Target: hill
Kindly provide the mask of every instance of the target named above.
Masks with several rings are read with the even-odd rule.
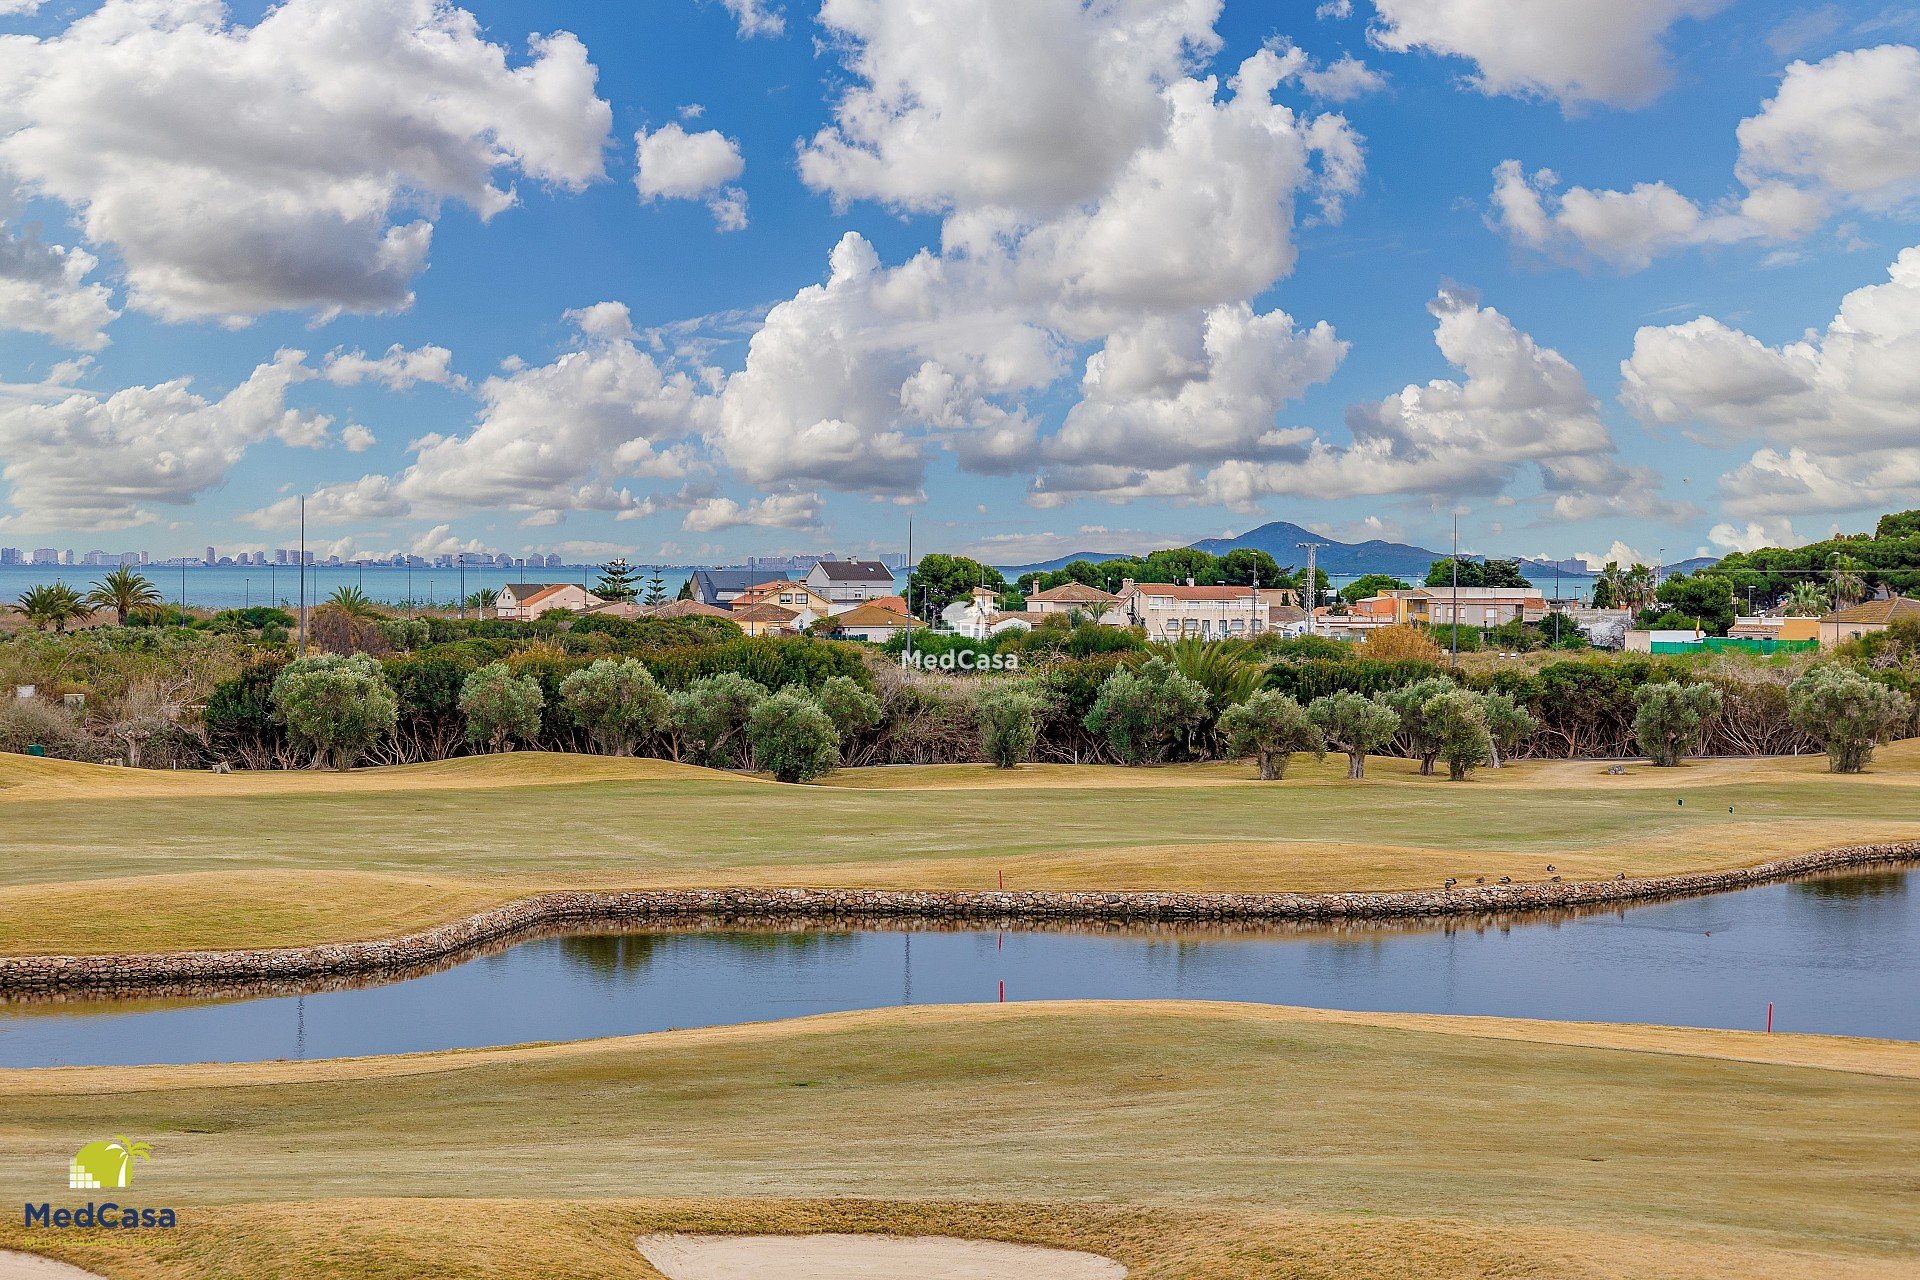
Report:
[[[1285,521],[1274,521],[1232,538],[1205,539],[1190,545],[1218,556],[1242,547],[1266,551],[1282,564],[1304,565],[1307,556],[1300,543],[1319,542],[1318,567],[1332,576],[1378,572],[1407,577],[1425,574],[1432,562],[1446,554],[1416,546],[1377,539],[1348,544]]]

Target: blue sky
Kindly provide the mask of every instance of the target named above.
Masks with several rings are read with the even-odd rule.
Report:
[[[665,0],[644,6],[290,0],[285,4],[0,2],[0,544],[175,549],[285,546],[290,495],[310,493],[317,542],[344,551],[497,549],[707,562],[781,551],[898,549],[911,514],[920,544],[1013,563],[1076,550],[1137,550],[1288,519],[1349,539],[1381,535],[1441,546],[1455,510],[1469,546],[1510,553],[1679,555],[1819,536],[1920,501],[1920,256],[1914,218],[1920,178],[1920,9],[1742,0],[1560,0],[1491,21],[1469,0],[1356,0],[1319,6],[1226,0],[828,0],[828,4]]]

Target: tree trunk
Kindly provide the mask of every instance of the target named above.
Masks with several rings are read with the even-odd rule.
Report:
[[[1451,781],[1458,781],[1465,780],[1468,772],[1464,762],[1449,760],[1449,777]]]
[[[1362,751],[1349,752],[1349,779],[1363,779],[1366,753]]]

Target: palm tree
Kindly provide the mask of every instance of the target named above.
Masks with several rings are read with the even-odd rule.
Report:
[[[348,585],[337,588],[326,600],[321,607],[331,607],[357,622],[374,620],[384,616],[373,600],[357,587]]]
[[[151,1145],[143,1141],[133,1141],[124,1136],[116,1135],[110,1150],[115,1148],[119,1152],[120,1166],[119,1187],[127,1187],[131,1185],[132,1166],[136,1162],[151,1162]]]
[[[1166,655],[1175,669],[1207,690],[1211,709],[1220,711],[1244,701],[1260,688],[1266,674],[1266,664],[1242,645],[1193,637],[1185,637],[1167,646]]]
[[[1804,580],[1795,583],[1782,602],[1784,613],[1790,616],[1807,617],[1821,617],[1829,611],[1830,605],[1826,590],[1815,582]]]
[[[83,602],[90,607],[114,609],[118,626],[125,627],[132,612],[157,608],[164,604],[164,598],[149,580],[128,567],[123,566],[110,572],[84,597]]]
[[[21,593],[12,610],[25,616],[39,630],[50,626],[58,633],[64,632],[66,625],[88,617],[91,612],[78,593],[64,583],[34,586]]]

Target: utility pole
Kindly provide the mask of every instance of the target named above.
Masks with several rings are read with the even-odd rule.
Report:
[[[466,620],[467,596],[465,577],[465,551],[455,553],[459,571],[459,587],[460,603],[459,616],[461,620]]]
[[[307,632],[307,589],[306,585],[307,569],[306,534],[306,497],[302,494],[299,505],[300,533],[299,560],[299,624],[298,655],[303,658],[306,654]]]
[[[1452,548],[1449,561],[1451,574],[1450,667],[1458,667],[1458,638],[1460,621],[1458,607],[1458,589],[1459,585],[1458,562],[1459,556],[1458,515],[1455,511],[1452,522]]]
[[[907,534],[906,551],[906,567],[907,573],[906,598],[907,612],[910,619],[915,617],[912,599],[913,545],[913,517],[910,515]],[[910,624],[906,630],[902,661],[904,667],[910,667],[912,663],[912,628]]]
[[[1308,566],[1306,572],[1305,582],[1307,597],[1307,628],[1309,636],[1316,633],[1316,611],[1318,599],[1317,574],[1317,550],[1326,545],[1318,542],[1297,543],[1297,548],[1306,550],[1308,554]]]

